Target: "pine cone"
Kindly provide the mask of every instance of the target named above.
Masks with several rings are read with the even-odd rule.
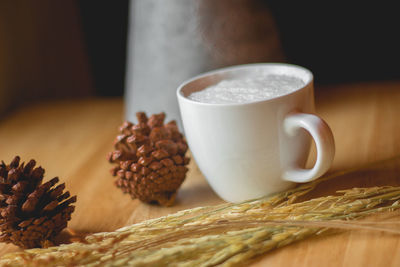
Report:
[[[40,167],[34,168],[37,163],[33,160],[29,161],[24,167],[24,163],[20,164],[20,159],[17,155],[8,166],[2,161],[0,165],[0,242],[13,243],[23,248],[31,248],[47,246],[60,231],[67,226],[67,221],[71,219],[71,214],[74,210],[74,206],[69,205],[76,201],[76,196],[70,197],[69,191],[62,193],[65,187],[64,183],[52,188],[60,180],[56,177],[47,182],[42,184],[44,169]]]
[[[117,137],[114,144],[116,150],[108,154],[108,158],[109,162],[118,164],[111,171],[113,175],[118,177],[115,183],[117,187],[121,188],[124,193],[129,193],[133,199],[137,198],[144,202],[151,203],[158,203],[165,206],[172,205],[177,191],[184,180],[188,170],[186,166],[189,162],[189,158],[185,157],[188,146],[182,135],[179,131],[175,121],[164,124],[165,114],[163,113],[152,115],[149,119],[142,111],[136,114],[139,123],[135,125],[129,122],[124,122],[120,129],[120,133]]]

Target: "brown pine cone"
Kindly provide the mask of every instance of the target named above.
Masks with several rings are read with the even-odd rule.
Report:
[[[124,122],[119,130],[121,134],[117,136],[114,144],[115,150],[108,155],[109,162],[118,164],[111,171],[113,175],[118,177],[115,183],[117,187],[121,188],[124,193],[129,193],[133,199],[137,198],[144,202],[151,203],[158,203],[165,206],[169,206],[173,204],[177,191],[184,180],[188,170],[186,166],[189,162],[189,158],[185,157],[188,146],[182,135],[179,131],[175,121],[164,124],[165,114],[163,113],[152,115],[149,119],[143,111],[136,114],[139,123],[135,125],[129,122]]]
[[[20,164],[20,159],[17,155],[8,166],[2,161],[0,165],[0,242],[13,243],[23,248],[31,248],[47,246],[61,230],[66,227],[69,220],[74,209],[70,204],[76,201],[76,196],[71,197],[68,191],[64,193],[65,183],[55,186],[60,180],[56,177],[45,183],[42,183],[43,176],[45,171],[40,167],[34,168],[36,163],[33,159],[26,164]]]

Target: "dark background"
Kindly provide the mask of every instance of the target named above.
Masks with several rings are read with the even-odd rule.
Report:
[[[400,42],[398,36],[400,21],[396,6],[388,3],[368,1],[361,4],[350,1],[321,1],[317,2],[297,1],[265,1],[275,19],[280,36],[283,49],[287,62],[304,66],[310,69],[314,72],[317,84],[326,84],[378,80],[391,80],[400,78],[400,71],[397,65],[400,60]],[[96,92],[101,95],[121,95],[123,86],[125,61],[128,1],[114,1],[112,5],[108,3],[96,2],[96,8],[93,10],[93,1],[78,1],[82,17],[82,22],[95,81]]]
[[[398,37],[400,18],[394,3],[387,1],[318,1],[293,1],[289,5],[288,1],[267,1],[270,5],[273,14],[276,20],[281,36],[283,48],[288,60],[293,63],[305,66],[313,71],[317,82],[325,84],[348,82],[395,79],[400,78],[398,63],[400,59],[400,42]]]
[[[110,1],[76,0],[64,1],[40,0],[35,2],[25,1],[0,1],[0,113],[6,109],[30,101],[47,99],[92,96],[123,96],[125,75],[127,31],[129,4],[128,0]],[[400,24],[397,6],[386,2],[364,2],[360,4],[349,1],[322,1],[318,2],[298,1],[278,1],[266,0],[265,4],[269,7],[277,26],[286,62],[305,66],[315,73],[316,90],[323,90],[324,85],[365,81],[400,80],[400,71],[397,65],[400,60],[398,30]]]
[[[82,23],[82,28],[92,71],[94,78],[94,83],[97,95],[106,96],[115,96],[122,95],[124,86],[126,57],[126,49],[128,22],[129,1],[125,0],[111,1],[81,1],[77,2],[79,7]]]

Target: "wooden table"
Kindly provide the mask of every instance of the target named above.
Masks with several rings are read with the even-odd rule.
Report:
[[[113,178],[109,172],[110,166],[106,160],[106,153],[112,150],[112,143],[123,117],[123,101],[119,99],[88,99],[88,100],[48,102],[22,108],[0,120],[0,158],[8,163],[17,154],[25,161],[33,158],[46,169],[45,178],[49,179],[55,176],[66,182],[67,188],[71,193],[78,195],[78,201],[69,227],[77,231],[88,232],[109,231],[150,218],[158,217],[183,209],[207,205],[222,203],[209,187],[192,160],[187,178],[178,194],[176,205],[168,208],[144,204],[125,195],[113,186]],[[316,97],[317,113],[323,117],[331,127],[336,141],[336,156],[330,172],[355,168],[400,154],[400,82],[381,82],[332,86],[323,90],[317,90]],[[400,236],[373,232],[352,231],[330,236],[313,238],[290,245],[267,254],[253,264],[257,266],[264,266],[268,264],[275,266],[400,266]],[[400,169],[396,164],[392,166],[384,166],[380,168],[379,173],[368,170],[361,172],[358,178],[346,177],[331,185],[321,189],[316,194],[324,195],[338,187],[367,186],[378,184],[400,184]],[[17,250],[16,246],[0,244],[0,255]],[[310,162],[315,158],[315,152],[311,151]]]

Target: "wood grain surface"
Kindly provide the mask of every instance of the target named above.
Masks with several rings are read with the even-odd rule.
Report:
[[[119,99],[86,99],[88,100],[49,102],[21,108],[0,121],[0,158],[8,163],[15,155],[20,155],[24,162],[33,158],[46,170],[45,180],[58,175],[71,193],[78,196],[76,208],[68,227],[78,232],[111,231],[126,225],[172,213],[182,209],[222,203],[208,185],[193,160],[190,164],[187,178],[178,194],[176,204],[168,208],[144,204],[125,195],[113,186],[113,178],[109,172],[110,166],[106,160],[106,153],[112,150],[112,143],[123,118],[123,101]],[[312,196],[326,195],[342,188],[391,184],[400,186],[400,158],[370,167],[362,167],[368,164],[400,155],[400,83],[392,82],[371,83],[339,85],[317,90],[316,97],[317,112],[331,126],[336,142],[336,155],[330,173],[361,167],[359,171],[322,184],[314,191]],[[378,232],[351,231],[328,236],[312,238],[278,249],[259,258],[252,265],[257,266],[400,266],[400,236]],[[19,249],[15,246],[0,244],[0,255]],[[315,159],[315,150],[312,149],[309,164]]]

